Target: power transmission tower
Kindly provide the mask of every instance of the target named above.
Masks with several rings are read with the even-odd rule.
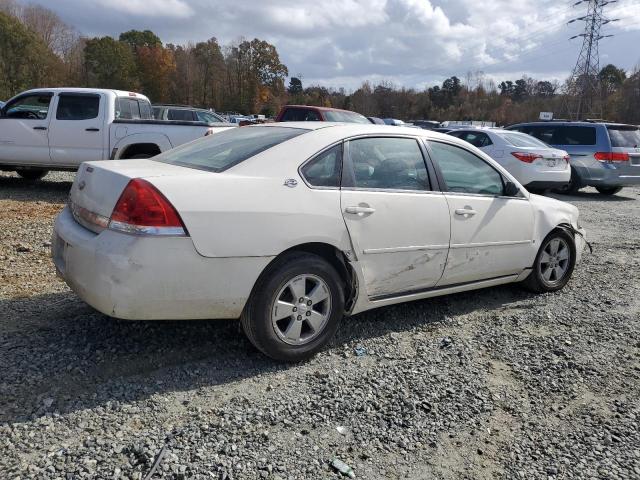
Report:
[[[583,33],[572,36],[570,40],[581,37],[583,41],[577,62],[567,83],[567,108],[570,119],[579,120],[585,118],[600,118],[602,114],[601,91],[599,76],[600,69],[599,62],[599,41],[612,35],[601,35],[602,26],[612,22],[618,21],[618,19],[608,19],[603,16],[604,7],[619,0],[578,0],[573,6],[587,4],[587,14],[569,21],[569,24],[580,21],[584,21],[585,25]]]

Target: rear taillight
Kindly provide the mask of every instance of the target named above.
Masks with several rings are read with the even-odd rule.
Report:
[[[531,163],[537,159],[541,159],[544,158],[540,155],[532,153],[522,152],[512,152],[511,154],[519,160],[526,163]]]
[[[570,163],[570,155],[566,154],[568,155],[563,156],[563,159],[568,163]]]
[[[629,157],[628,153],[620,152],[598,152],[594,154],[595,159],[602,162],[624,162],[629,161]]]
[[[133,179],[126,186],[115,206],[109,222],[109,228],[127,233],[146,235],[163,235],[186,236],[187,232],[178,213],[173,206],[159,190],[146,180],[140,179]]]

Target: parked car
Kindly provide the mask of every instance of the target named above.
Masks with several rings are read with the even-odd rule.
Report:
[[[0,110],[5,104],[5,102],[1,101],[0,102]]]
[[[640,126],[603,122],[589,122],[551,121],[524,123],[509,126],[508,130],[516,130],[533,136],[552,146],[566,150],[571,157],[571,180],[567,187],[562,191],[566,193],[574,193],[584,186],[594,186],[601,194],[612,195],[617,193],[625,186],[640,185]]]
[[[148,98],[138,93],[102,89],[53,88],[29,90],[7,101],[0,113],[0,170],[16,171],[22,177],[33,180],[41,178],[50,170],[76,170],[81,163],[88,160],[131,158],[147,158],[192,140],[231,127],[227,124],[186,124],[182,122],[157,121],[152,118],[152,109]]]
[[[410,122],[411,124],[424,129],[432,130],[440,127],[440,122],[436,121],[424,120],[411,120]]]
[[[367,117],[367,118],[372,124],[385,125],[385,124],[384,120],[378,117]]]
[[[225,119],[216,113],[209,110],[196,108],[188,106],[174,105],[153,105],[153,115],[155,119],[160,120],[186,121],[189,122],[203,122],[208,124],[213,123],[228,123]]]
[[[312,106],[296,105],[289,105],[282,107],[276,118],[276,122],[303,121],[321,121],[336,122],[359,123],[370,124],[371,122],[364,116],[355,112],[333,108]]]
[[[482,129],[476,128],[471,130],[460,129],[452,131],[448,134],[466,141],[483,151],[506,169],[526,188],[533,191],[565,188],[570,182],[571,171],[568,152],[554,148],[531,136],[520,132],[501,129]]]
[[[585,245],[576,206],[528,193],[511,174],[481,151],[459,139],[419,129],[363,124],[332,124],[317,122],[294,122],[251,126],[221,132],[145,160],[88,162],[82,165],[72,186],[69,203],[56,219],[52,244],[54,264],[62,277],[83,300],[109,316],[126,319],[197,319],[241,317],[243,330],[258,349],[278,360],[297,361],[309,357],[331,339],[342,317],[377,307],[519,281],[535,292],[560,290],[568,281]]]
[[[398,126],[406,126],[405,122],[401,120],[392,118],[384,118],[383,120],[385,124],[389,125]]]

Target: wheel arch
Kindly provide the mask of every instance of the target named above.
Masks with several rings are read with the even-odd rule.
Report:
[[[146,153],[155,152],[155,154],[161,153],[174,147],[167,136],[163,134],[134,134],[126,137],[121,140],[114,147],[111,155],[113,159],[125,159],[133,155],[140,153]]]

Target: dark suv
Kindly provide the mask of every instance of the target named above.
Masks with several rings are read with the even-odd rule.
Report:
[[[625,186],[640,185],[640,126],[603,122],[591,122],[550,121],[515,124],[506,128],[519,131],[533,136],[554,147],[564,150],[569,153],[572,172],[570,184],[562,191],[566,193],[573,193],[585,186],[594,186],[601,194],[612,195],[617,193]]]
[[[299,121],[319,121],[338,122],[357,123],[370,124],[372,122],[362,115],[355,112],[333,108],[325,107],[298,105],[287,105],[282,107],[276,118],[276,122]]]

